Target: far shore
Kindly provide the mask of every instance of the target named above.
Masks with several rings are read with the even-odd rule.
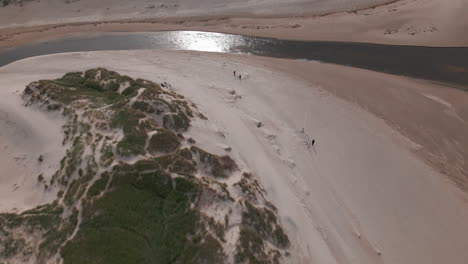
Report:
[[[423,2],[412,0],[403,0],[355,11],[335,13],[319,16],[287,16],[265,17],[260,16],[250,17],[216,16],[167,17],[140,19],[135,18],[116,20],[105,18],[94,21],[64,23],[59,20],[46,24],[40,23],[11,24],[0,19],[0,49],[9,48],[35,41],[65,36],[69,34],[112,32],[148,32],[174,30],[187,30],[217,32],[296,40],[361,42],[387,44],[444,47],[459,47],[468,46],[468,36],[465,32],[465,25],[468,19],[463,12],[463,8],[453,8],[457,5],[467,5],[461,0],[453,0],[453,4],[440,6],[440,0],[432,0]],[[453,13],[448,16],[443,12],[444,8]],[[396,22],[395,17],[400,17]]]

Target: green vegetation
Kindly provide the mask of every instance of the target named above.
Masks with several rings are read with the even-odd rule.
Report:
[[[163,124],[165,128],[168,128],[173,129],[177,131],[186,131],[190,124],[190,121],[186,115],[182,112],[177,112],[179,113],[165,115],[163,119]]]
[[[289,240],[278,223],[275,214],[270,210],[266,208],[258,208],[252,205],[249,201],[244,201],[245,210],[242,215],[242,224],[249,227],[254,229],[256,232],[258,234],[280,248],[285,248],[289,246]]]
[[[78,169],[82,161],[82,156],[84,152],[84,143],[81,137],[76,137],[71,148],[67,150],[66,155],[61,161],[61,167],[59,171],[52,178],[51,183],[53,184],[58,176],[59,175],[63,175],[63,177],[59,178],[59,182],[64,186],[68,184],[68,181]]]
[[[95,182],[89,189],[87,194],[89,198],[96,196],[102,193],[105,189],[108,183],[109,179],[109,174],[108,172],[104,172],[99,179],[95,181]]]
[[[117,145],[117,153],[123,156],[136,155],[145,155],[145,147],[146,141],[148,137],[147,133],[148,131],[140,129],[139,124],[139,120],[145,118],[144,114],[138,111],[131,109],[122,109],[115,114],[111,121],[111,128],[122,128],[124,133],[124,137]]]
[[[172,131],[165,129],[156,129],[157,133],[153,135],[149,141],[148,150],[149,152],[153,154],[160,153],[169,153],[175,151],[180,145],[179,139],[178,138]]]
[[[107,143],[104,143],[101,149],[100,163],[103,167],[107,167],[111,165],[114,160],[114,156],[113,149],[112,145],[106,142]]]
[[[41,252],[38,257],[38,263],[42,263],[43,257],[47,256],[51,256],[53,252],[57,252],[58,247],[65,241],[66,236],[60,236],[64,230],[61,226],[66,227],[67,225],[61,224],[62,220],[61,216],[63,212],[63,207],[59,206],[57,200],[54,203],[41,206],[25,212],[19,215],[13,214],[0,214],[0,259],[8,259],[18,255],[29,256],[34,253],[33,249],[27,244],[27,235],[34,237],[40,235],[45,239],[39,246]],[[69,225],[73,225],[73,221],[69,221]],[[70,231],[74,228],[69,227]],[[20,231],[18,234],[14,231]],[[53,244],[57,245],[54,248]]]
[[[223,178],[227,178],[230,173],[238,169],[238,168],[234,161],[228,156],[218,156],[205,151],[193,145],[190,149],[192,153],[198,156],[199,159],[204,168],[209,170],[214,177]]]
[[[86,71],[85,73],[77,72],[67,73],[61,78],[53,81],[43,80],[34,83],[25,88],[24,94],[31,97],[31,102],[45,102],[48,98],[56,102],[48,104],[48,109],[52,111],[61,109],[73,102],[80,100],[87,100],[96,107],[123,102],[137,95],[138,83],[136,83],[125,90],[122,94],[118,93],[119,84],[123,81],[131,80],[131,78],[125,76],[121,76],[114,72],[100,68]],[[39,94],[35,94],[33,89],[38,89],[42,92]]]
[[[93,202],[86,210],[89,214],[85,215],[80,226],[80,230],[74,239],[68,243],[61,251],[65,263],[186,263],[180,260],[193,258],[192,254],[198,254],[202,252],[193,252],[193,248],[200,246],[201,241],[190,240],[189,235],[195,235],[199,217],[197,211],[189,207],[198,196],[199,188],[195,181],[185,178],[178,178],[172,179],[169,174],[161,170],[157,170],[153,172],[143,173],[138,170],[138,166],[122,165],[114,168],[111,189],[101,198]]]
[[[237,252],[235,257],[236,263],[279,263],[280,253],[277,251],[266,251],[264,241],[268,241],[279,248],[283,249],[289,247],[290,241],[277,221],[276,216],[272,211],[266,208],[258,208],[256,207],[248,201],[244,201],[244,210],[242,214],[242,223],[240,229],[239,241],[237,245]]]
[[[47,231],[59,225],[60,219],[60,215],[63,211],[63,208],[57,205],[57,203],[47,205],[38,207],[34,209],[25,212],[19,215],[13,214],[0,214],[0,223],[2,227],[13,228],[13,229],[22,226],[27,226],[26,231],[31,233],[36,230],[43,231]]]
[[[160,167],[171,172],[187,176],[191,176],[197,171],[196,166],[196,162],[193,160],[192,155],[189,149],[184,148],[179,150],[172,154],[166,155],[161,156],[155,159],[160,165]]]
[[[9,258],[19,254],[26,244],[24,239],[21,238],[16,240],[10,237],[6,237],[8,238],[5,238],[0,241],[0,245],[2,250],[0,250],[0,256],[4,257],[5,258]]]
[[[234,186],[239,187],[242,192],[246,198],[250,201],[254,201],[258,199],[258,194],[262,195],[264,191],[260,186],[258,182],[258,181],[253,178],[252,174],[244,172],[240,181],[234,184]],[[266,204],[272,206],[270,202],[266,202]]]
[[[144,101],[137,101],[133,103],[132,108],[133,108],[142,112],[147,113],[154,113],[155,111],[155,110],[148,102]]]
[[[48,259],[57,253],[62,245],[64,244],[67,239],[73,232],[78,222],[78,212],[74,207],[71,216],[67,219],[62,221],[62,224],[57,228],[50,231],[45,235],[44,240],[40,243],[39,247],[38,262],[43,263]]]

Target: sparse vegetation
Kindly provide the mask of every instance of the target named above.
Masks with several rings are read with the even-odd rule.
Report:
[[[4,7],[10,4],[11,0],[2,0],[2,6]]]
[[[139,122],[140,124],[140,119],[146,118],[144,114],[138,111],[130,109],[123,109],[116,113],[111,121],[111,128],[122,128],[124,133],[124,137],[117,145],[117,153],[123,156],[136,155],[145,155],[145,147],[146,141],[148,137],[147,133],[148,131],[140,129]]]
[[[169,153],[175,151],[180,145],[179,139],[172,131],[165,129],[157,129],[155,134],[150,138],[148,147],[148,151],[153,154],[160,153]]]
[[[34,253],[29,242],[28,236],[34,236],[32,237],[43,236],[45,241],[41,243],[40,247],[44,249],[38,257],[38,263],[41,263],[42,257],[48,254],[50,248],[45,243],[48,241],[53,240],[57,243],[63,243],[65,238],[58,240],[57,236],[60,232],[61,215],[63,212],[63,207],[59,206],[57,202],[51,204],[38,207],[18,215],[14,214],[0,214],[0,244],[0,260],[7,260],[19,254],[23,256],[30,256]],[[55,248],[56,253],[57,248]]]
[[[237,166],[233,160],[228,156],[218,156],[205,151],[193,145],[190,149],[192,153],[196,154],[204,168],[209,170],[214,177],[225,178],[233,171],[237,170]]]
[[[1,4],[0,7],[5,7],[10,5],[14,5],[23,6],[25,3],[33,1],[34,0],[1,0]]]
[[[114,160],[114,156],[113,149],[112,145],[108,144],[109,143],[104,143],[101,149],[100,163],[103,167],[107,167],[111,165]]]
[[[265,243],[266,240],[281,249],[288,248],[290,243],[288,238],[277,221],[275,214],[270,210],[266,208],[257,208],[248,201],[244,201],[244,210],[242,214],[242,223],[240,229],[239,239],[235,259],[236,263],[279,263],[279,259],[281,256],[280,252],[276,250],[267,250]]]

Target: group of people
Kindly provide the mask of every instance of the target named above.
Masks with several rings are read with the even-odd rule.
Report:
[[[306,145],[309,150],[311,146],[313,147],[315,143],[315,139],[309,139],[311,138],[307,135]],[[301,133],[304,134],[304,129],[303,127]]]
[[[233,71],[234,77],[239,78],[237,79],[242,80],[242,75],[241,74],[237,74],[237,72],[235,71]]]

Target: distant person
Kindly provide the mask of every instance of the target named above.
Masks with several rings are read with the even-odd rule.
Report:
[[[304,129],[303,127],[301,133],[303,134],[304,133]]]
[[[236,71],[232,72],[234,73],[234,76],[236,76]]]
[[[242,77],[240,73],[239,76],[239,80],[242,80]]]
[[[313,139],[311,143],[311,144],[313,147],[315,143],[315,139]]]

